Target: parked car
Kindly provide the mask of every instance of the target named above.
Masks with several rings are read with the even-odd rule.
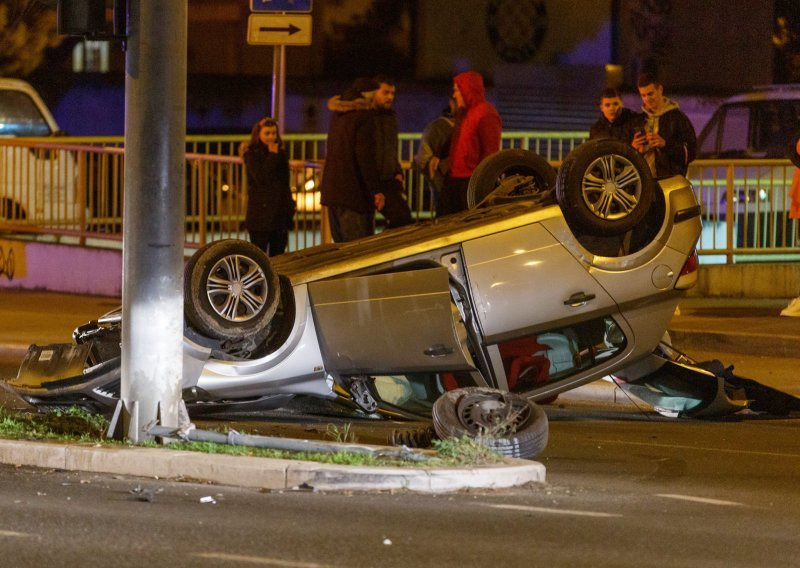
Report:
[[[738,159],[755,158],[787,158],[787,142],[800,131],[800,85],[770,85],[754,88],[749,92],[738,94],[725,100],[715,111],[698,138],[698,158],[734,158]]]
[[[700,208],[689,181],[680,176],[654,181],[643,158],[627,145],[609,139],[583,143],[565,159],[557,174],[543,158],[523,150],[503,150],[480,165],[469,185],[470,210],[428,222],[392,230],[355,242],[323,245],[270,259],[250,242],[228,240],[210,243],[195,253],[185,266],[185,325],[183,395],[191,413],[246,404],[275,409],[299,394],[344,400],[366,412],[395,416],[431,415],[444,430],[478,432],[496,421],[499,410],[512,420],[515,432],[536,431],[517,445],[532,443],[534,453],[541,450],[543,413],[532,403],[627,368],[626,381],[655,380],[652,357],[684,291],[696,283],[694,247],[700,233]],[[74,344],[31,346],[17,377],[8,384],[31,403],[45,408],[76,404],[101,412],[112,410],[120,394],[120,311],[116,311],[75,330]]]
[[[692,182],[701,194],[701,201],[707,221],[725,223],[729,214],[728,201],[725,186],[730,175],[733,183],[731,210],[735,224],[734,245],[740,247],[791,247],[791,241],[786,242],[786,235],[795,234],[794,222],[788,219],[787,214],[790,204],[789,196],[793,167],[788,163],[770,163],[765,160],[787,160],[790,142],[800,133],[800,85],[767,85],[727,98],[717,109],[698,137],[698,159],[712,159],[739,160],[730,172],[724,167],[693,168]],[[721,225],[717,231],[716,247],[724,248],[725,230]]]
[[[0,149],[0,222],[26,220],[36,222],[58,221],[70,225],[76,221],[84,208],[77,187],[76,179],[78,172],[73,154],[67,150],[3,145]],[[27,82],[16,79],[0,78],[0,137],[9,138],[25,137],[44,138],[62,134],[55,120],[36,90]]]

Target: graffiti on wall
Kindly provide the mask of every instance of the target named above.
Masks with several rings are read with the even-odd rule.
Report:
[[[25,276],[25,251],[24,244],[19,242],[0,239],[0,279],[13,280],[15,276],[19,278]]]
[[[486,29],[489,40],[494,50],[503,61],[510,63],[522,63],[530,60],[540,48],[548,27],[548,17],[545,2],[532,0],[490,0],[487,6],[486,17]]]

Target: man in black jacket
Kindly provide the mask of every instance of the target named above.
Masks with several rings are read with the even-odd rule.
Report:
[[[619,92],[612,88],[607,88],[601,93],[600,104],[601,115],[590,129],[590,139],[610,138],[620,140],[628,144],[632,142],[636,127],[642,128],[643,122],[643,116],[624,107]]]
[[[328,107],[332,114],[326,147],[326,160],[320,188],[322,204],[327,207],[334,243],[355,240],[374,234],[374,211],[383,209],[385,201],[384,195],[381,190],[375,151],[376,138],[374,117],[372,110],[372,99],[378,87],[374,80],[367,78],[358,78],[353,86],[340,96],[335,96],[328,101]]]
[[[644,73],[639,78],[637,85],[643,104],[642,109],[645,114],[644,130],[635,134],[632,145],[644,155],[655,177],[663,177],[675,175],[686,175],[689,163],[696,158],[696,135],[693,127],[687,116],[679,108],[677,104],[663,95],[663,86],[651,73]]]
[[[396,92],[396,86],[394,80],[384,75],[379,75],[374,78],[379,87],[373,97],[373,105],[376,130],[376,156],[380,178],[381,190],[385,197],[385,205],[381,212],[387,221],[386,228],[389,229],[411,224],[413,221],[404,191],[404,176],[398,158],[398,126],[396,113],[392,108]]]

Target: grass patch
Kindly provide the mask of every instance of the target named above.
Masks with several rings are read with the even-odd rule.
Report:
[[[109,423],[104,417],[89,413],[77,407],[71,407],[67,409],[54,410],[45,414],[11,413],[0,407],[0,437],[14,439],[53,440],[91,442],[96,442],[103,438]]]
[[[434,440],[433,445],[436,455],[423,462],[352,452],[322,453],[298,452],[203,442],[174,442],[165,446],[152,440],[138,445],[105,438],[109,423],[103,416],[92,414],[77,407],[72,407],[41,414],[10,412],[0,407],[0,439],[47,440],[99,444],[106,446],[146,447],[157,449],[169,449],[214,454],[308,461],[339,465],[413,467],[449,467],[470,466],[496,463],[502,460],[502,456],[472,439],[465,437],[460,440]],[[356,438],[350,423],[340,426],[329,424],[326,436],[340,443],[355,443]]]
[[[455,463],[461,465],[481,465],[501,462],[503,457],[496,451],[467,436],[458,439],[433,440],[432,445],[439,458],[450,463]]]

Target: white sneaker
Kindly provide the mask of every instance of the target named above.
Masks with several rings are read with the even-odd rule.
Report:
[[[787,307],[783,309],[780,313],[781,316],[796,317],[800,317],[800,296],[791,301]]]

